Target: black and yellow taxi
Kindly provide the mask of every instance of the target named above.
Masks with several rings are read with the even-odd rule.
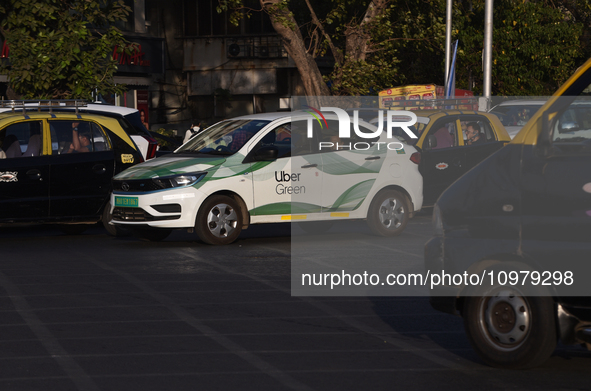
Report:
[[[72,112],[43,111],[39,112],[28,106],[25,111],[17,109],[0,114],[0,225],[20,223],[59,223],[64,232],[73,233],[80,232],[91,224],[102,220],[111,235],[116,232],[113,226],[108,225],[110,208],[108,204],[111,190],[111,178],[116,174],[144,160],[140,152],[124,128],[128,126],[124,119]]]
[[[430,293],[432,307],[442,311],[461,315],[471,344],[485,363],[496,367],[523,368],[539,365],[551,356],[558,342],[591,346],[591,286],[588,282],[591,263],[591,97],[591,60],[589,60],[555,93],[529,121],[511,142],[460,178],[442,194],[434,208],[433,219],[435,234],[425,246],[425,272],[443,279],[434,285]]]
[[[509,143],[511,138],[497,116],[489,113],[469,110],[445,109],[433,109],[429,110],[413,110],[417,117],[417,123],[411,128],[418,138],[412,139],[401,130],[398,135],[421,151],[420,156],[419,170],[423,178],[423,206],[432,206],[444,190],[456,180],[487,157]],[[468,129],[475,131],[468,137]]]

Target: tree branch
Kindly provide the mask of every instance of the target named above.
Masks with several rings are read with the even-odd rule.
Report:
[[[329,46],[338,65],[342,65],[344,60],[343,54],[334,44],[329,36],[324,29],[322,24],[315,13],[309,0],[305,0],[312,17],[314,23],[318,28],[321,32],[324,37],[327,41]]]

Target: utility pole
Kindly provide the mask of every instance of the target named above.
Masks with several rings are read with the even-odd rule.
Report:
[[[490,107],[491,99],[492,62],[492,49],[493,27],[493,0],[485,0],[485,16],[484,35],[483,68],[483,97],[486,99],[487,109]]]
[[[445,77],[444,81],[445,85],[446,92],[448,87],[448,82],[451,64],[451,52],[452,18],[452,0],[446,0],[446,30],[445,53]]]

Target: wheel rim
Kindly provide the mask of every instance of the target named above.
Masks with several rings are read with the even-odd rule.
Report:
[[[236,230],[238,223],[238,217],[234,208],[227,204],[221,203],[214,206],[209,212],[207,218],[207,225],[210,231],[215,237],[222,238],[226,238],[231,235]]]
[[[405,213],[403,203],[396,198],[388,198],[381,203],[379,210],[379,218],[382,225],[388,229],[397,229],[402,225]]]
[[[502,289],[493,296],[482,302],[480,313],[482,318],[480,323],[487,338],[498,347],[507,350],[513,350],[519,347],[523,343],[527,336],[531,327],[531,315],[529,306],[525,298],[515,291],[510,289]]]

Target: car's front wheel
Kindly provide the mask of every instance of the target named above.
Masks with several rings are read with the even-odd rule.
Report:
[[[483,296],[473,296],[465,298],[462,316],[463,315],[465,330],[473,347],[486,364],[501,368],[529,368],[539,365],[549,358],[557,345],[557,336],[554,312],[554,303],[552,297],[533,296],[527,297],[514,287],[498,286]]]
[[[242,229],[242,214],[238,204],[232,197],[221,195],[214,195],[204,201],[197,215],[195,229],[198,236],[203,242],[214,245],[223,245],[233,243],[238,237]]]

